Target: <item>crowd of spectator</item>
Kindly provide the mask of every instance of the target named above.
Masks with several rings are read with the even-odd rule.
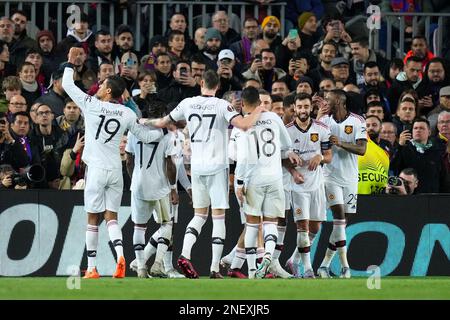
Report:
[[[390,174],[397,175],[407,167],[417,170],[418,193],[450,192],[450,73],[446,56],[435,56],[426,37],[421,34],[411,35],[410,48],[402,57],[389,60],[380,52],[370,49],[366,31],[349,23],[349,17],[355,14],[364,14],[366,1],[287,1],[286,37],[281,37],[282,21],[275,15],[261,16],[257,19],[249,13],[241,24],[240,33],[232,28],[227,11],[221,10],[211,13],[210,28],[198,27],[192,39],[186,29],[190,22],[182,12],[176,12],[169,17],[167,33],[146,40],[149,50],[135,50],[135,34],[130,26],[118,25],[114,34],[102,29],[92,33],[89,15],[82,13],[80,20],[58,44],[52,31],[40,30],[33,39],[27,35],[26,25],[29,17],[25,11],[15,11],[8,17],[0,17],[0,80],[1,84],[0,113],[0,188],[24,188],[9,182],[8,177],[13,172],[24,172],[31,164],[41,164],[45,169],[45,179],[37,183],[28,183],[27,188],[71,189],[83,187],[84,166],[81,157],[84,144],[84,126],[83,117],[77,105],[67,97],[61,85],[63,67],[70,47],[82,47],[86,55],[76,67],[75,84],[89,94],[94,95],[102,82],[110,75],[118,74],[125,80],[134,105],[145,118],[153,109],[163,107],[168,114],[182,99],[200,94],[200,79],[205,70],[212,69],[219,73],[221,85],[217,95],[227,99],[240,109],[240,91],[247,86],[254,86],[268,93],[269,108],[281,116],[286,124],[292,121],[293,95],[300,93],[323,96],[326,92],[335,89],[343,89],[348,94],[347,109],[364,117],[375,116],[381,121],[370,138],[390,155]],[[375,1],[394,12],[413,10],[420,10],[419,1],[397,1]],[[433,6],[439,6],[438,1],[431,1]],[[265,5],[272,1],[258,1]],[[315,106],[314,115],[320,110]],[[406,33],[413,32],[407,27]]]

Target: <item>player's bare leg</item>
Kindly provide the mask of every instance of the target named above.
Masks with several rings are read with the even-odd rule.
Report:
[[[85,274],[84,278],[98,278],[100,277],[97,271],[96,266],[96,259],[98,244],[98,226],[100,222],[99,216],[103,213],[88,213],[88,221],[86,233],[86,246],[88,262],[88,268]]]
[[[124,278],[126,269],[125,261],[123,251],[122,233],[121,229],[118,224],[117,217],[117,213],[112,211],[106,210],[104,216],[109,235],[111,241],[115,249],[117,258],[117,264],[115,273],[113,275],[114,278]]]
[[[182,271],[184,275],[188,278],[199,278],[198,274],[195,270],[191,262],[191,251],[193,246],[197,240],[202,228],[206,221],[208,216],[208,208],[195,208],[195,213],[193,219],[189,223],[186,229],[185,235],[183,243],[182,253],[178,261],[178,265]]]

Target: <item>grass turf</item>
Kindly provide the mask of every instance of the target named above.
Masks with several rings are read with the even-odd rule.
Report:
[[[421,278],[403,277],[386,277],[381,279],[381,289],[375,289],[371,290],[367,288],[367,278],[337,279],[270,279],[258,280],[234,279],[212,280],[205,278],[196,280],[182,279],[140,279],[133,277],[122,279],[114,279],[107,277],[96,279],[80,279],[80,289],[69,290],[67,286],[68,278],[62,277],[37,277],[7,278],[0,278],[0,299],[100,299],[129,299],[184,300],[188,299],[207,300],[211,299],[232,300],[289,300],[348,299],[431,299],[435,300],[450,299],[450,277],[425,277]]]

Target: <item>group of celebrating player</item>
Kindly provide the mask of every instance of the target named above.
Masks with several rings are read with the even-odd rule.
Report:
[[[84,278],[99,278],[96,263],[99,224],[104,216],[109,235],[117,253],[117,267],[113,277],[124,278],[126,266],[123,254],[122,235],[117,220],[123,186],[119,144],[123,133],[129,129],[126,151],[130,154],[128,165],[132,173],[131,200],[132,219],[135,225],[133,239],[136,258],[130,265],[142,279],[150,276],[199,278],[191,260],[191,251],[207,219],[210,206],[213,220],[210,278],[221,278],[220,265],[230,265],[229,276],[244,277],[240,270],[247,260],[249,279],[264,278],[270,273],[283,278],[292,276],[281,267],[278,258],[283,244],[286,227],[286,214],[292,209],[297,228],[297,248],[288,262],[292,273],[296,276],[300,259],[304,267],[304,278],[315,278],[309,254],[311,245],[322,221],[326,221],[326,206],[330,206],[333,216],[333,227],[325,257],[317,273],[320,277],[330,277],[329,266],[337,250],[342,268],[340,277],[350,278],[350,270],[347,259],[345,226],[348,214],[356,212],[358,173],[357,156],[365,153],[366,145],[365,119],[347,111],[345,93],[338,90],[328,92],[325,98],[300,94],[295,97],[294,121],[285,126],[281,118],[263,107],[257,89],[249,86],[242,91],[242,114],[238,113],[229,102],[215,97],[220,83],[218,75],[211,70],[204,73],[201,83],[201,96],[184,99],[170,114],[163,117],[163,110],[155,110],[151,119],[138,119],[135,113],[117,102],[124,92],[124,85],[120,78],[112,76],[105,80],[95,97],[86,95],[74,85],[72,67],[80,53],[78,48],[71,48],[63,79],[63,88],[83,111],[86,124],[84,160],[88,167],[85,192],[85,208],[88,213],[86,240],[88,267]],[[186,121],[191,152],[190,165],[194,216],[186,228],[181,255],[177,262],[183,276],[173,268],[171,251],[173,226],[177,221],[177,180],[186,175],[182,157],[183,133],[176,127],[182,120]],[[225,210],[229,208],[229,159],[236,161],[234,180],[236,196],[241,207],[244,229],[236,246],[230,254],[222,258],[225,235]],[[152,214],[160,227],[145,245],[146,226]],[[157,253],[149,275],[146,265],[148,258]],[[318,121],[311,117],[313,103],[319,107]],[[230,124],[234,127],[229,138],[228,129]],[[258,254],[263,256],[257,265]]]

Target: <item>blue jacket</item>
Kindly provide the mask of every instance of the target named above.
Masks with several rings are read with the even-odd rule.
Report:
[[[299,15],[304,12],[313,12],[318,20],[321,19],[324,14],[324,7],[321,0],[295,0],[293,1],[287,1],[286,10],[286,18],[290,20],[297,26],[297,20]]]

